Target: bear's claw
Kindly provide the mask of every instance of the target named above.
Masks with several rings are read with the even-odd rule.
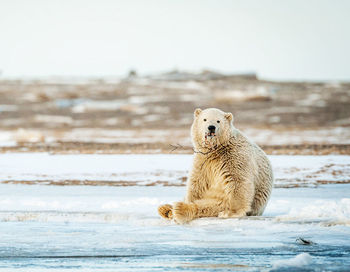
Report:
[[[162,205],[158,207],[158,212],[160,215],[161,216],[166,219],[171,220],[173,219],[173,207],[169,204],[164,204],[166,205]]]

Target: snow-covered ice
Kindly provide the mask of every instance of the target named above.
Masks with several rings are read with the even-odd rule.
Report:
[[[80,184],[99,185],[153,185],[157,184],[166,185],[184,185],[191,165],[192,155],[175,155],[167,154],[145,155],[100,155],[90,154],[68,155],[52,155],[45,153],[8,153],[0,155],[0,181],[10,183],[31,183],[75,185]],[[350,156],[337,155],[329,156],[294,156],[272,155],[270,159],[275,173],[275,187],[315,186],[326,183],[350,183]]]
[[[36,186],[1,184],[0,189],[1,204],[0,217],[0,270],[19,269],[23,271],[42,269],[70,270],[80,268],[88,269],[121,271],[182,270],[186,271],[216,269],[220,271],[240,269],[247,271],[259,271],[269,269],[282,269],[295,265],[310,269],[321,268],[332,271],[350,268],[349,185],[326,185],[316,188],[275,188],[264,216],[239,219],[202,218],[183,226],[161,219],[157,214],[157,206],[162,203],[182,200],[186,187],[133,186],[123,187],[101,186]],[[328,210],[327,205],[317,205],[317,203],[330,204],[339,209],[341,214],[325,214]],[[308,246],[295,242],[300,236],[315,243]],[[320,207],[309,210],[308,217],[304,208],[309,206]],[[297,257],[304,253],[310,254],[311,258]],[[295,216],[299,210],[300,216]],[[289,216],[293,209],[293,216]]]
[[[270,156],[278,184],[292,184],[293,175],[302,180],[303,186],[278,186],[274,188],[272,196],[263,216],[237,219],[201,218],[183,226],[161,219],[156,212],[159,204],[183,200],[186,188],[177,180],[188,173],[192,157],[188,155],[56,155],[28,154],[0,154],[0,271],[69,271],[80,269],[87,271],[244,271],[300,271],[350,271],[350,184],[326,184],[314,182],[313,179],[331,179],[342,182],[348,178],[349,174],[335,175],[322,169],[330,165],[339,172],[348,173],[349,156]],[[62,183],[36,182],[39,176],[48,180],[85,179],[98,180],[91,186],[75,186],[73,182],[64,187]],[[98,186],[103,177],[108,181],[120,182],[120,176],[127,180],[131,176],[138,182],[119,186]],[[156,181],[170,179],[168,186],[144,186],[157,185]],[[309,245],[302,245],[296,240],[301,237],[313,242]]]
[[[311,264],[312,260],[312,257],[307,253],[302,253],[290,259],[284,260],[279,260],[274,263],[273,268],[290,267],[295,267],[293,268],[305,266]]]

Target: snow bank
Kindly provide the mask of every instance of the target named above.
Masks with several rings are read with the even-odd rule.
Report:
[[[276,217],[276,220],[282,221],[299,220],[307,220],[328,219],[337,220],[338,223],[343,222],[343,224],[350,226],[350,198],[343,198],[340,200],[317,200],[311,204],[307,205],[303,207],[292,207],[289,213]]]
[[[218,102],[233,102],[252,101],[265,101],[272,100],[272,96],[270,92],[264,87],[260,86],[255,89],[241,90],[228,90],[216,91],[214,94],[214,99]]]
[[[82,113],[94,111],[115,111],[119,109],[125,102],[121,100],[114,100],[110,101],[85,101],[79,104],[72,107],[72,112],[77,113]]]
[[[248,137],[258,144],[269,144],[273,143],[274,145],[313,144],[350,144],[350,127],[328,127],[316,129],[293,130],[289,130],[283,131],[284,130],[261,129],[248,127],[241,130],[248,136]],[[278,117],[280,116],[272,116],[274,117]]]
[[[18,110],[18,106],[16,105],[1,105],[0,103],[0,113],[3,112],[13,112],[17,110]]]
[[[273,265],[273,269],[285,267],[299,267],[306,266],[312,263],[312,257],[307,253],[301,253],[293,258],[285,260],[281,260],[275,261]]]

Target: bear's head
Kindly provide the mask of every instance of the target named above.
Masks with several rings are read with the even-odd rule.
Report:
[[[233,133],[233,117],[232,113],[226,113],[220,110],[215,108],[211,108],[203,110],[197,108],[194,113],[194,120],[191,129],[191,135],[193,144],[196,149],[213,149],[223,144],[228,143],[232,137]]]

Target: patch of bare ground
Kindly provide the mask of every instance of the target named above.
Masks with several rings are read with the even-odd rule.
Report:
[[[42,152],[65,153],[103,153],[107,154],[128,153],[169,153],[172,149],[169,144],[181,144],[185,147],[174,150],[173,153],[191,153],[189,131],[193,118],[193,110],[198,107],[204,108],[213,107],[234,113],[236,126],[265,149],[268,154],[313,154],[317,155],[338,154],[350,154],[350,83],[342,82],[276,82],[257,79],[255,74],[239,75],[225,75],[211,71],[204,71],[200,73],[191,73],[180,71],[173,72],[144,77],[135,76],[115,79],[93,78],[84,80],[64,79],[18,80],[0,80],[0,152]]]

